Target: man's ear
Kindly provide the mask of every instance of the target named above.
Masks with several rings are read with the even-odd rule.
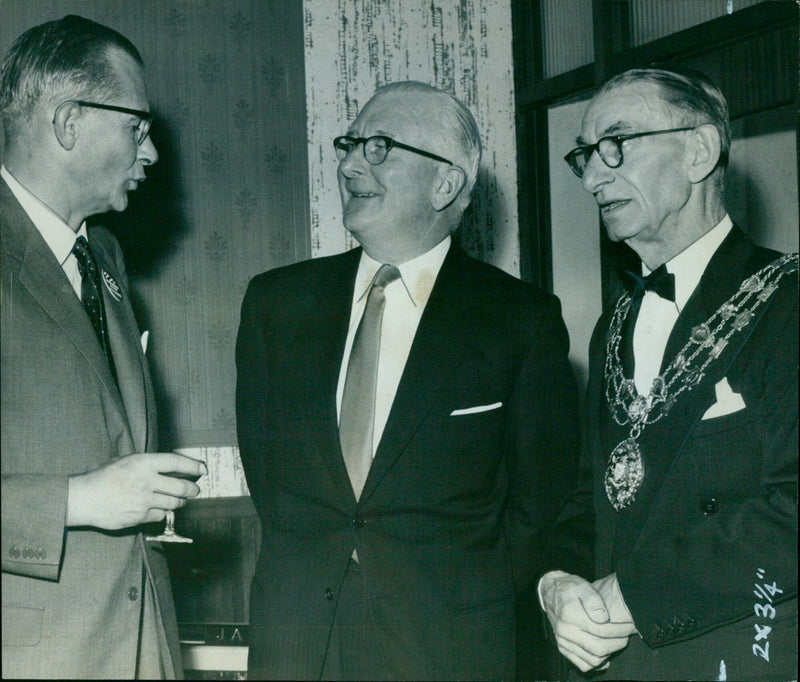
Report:
[[[464,171],[460,168],[456,166],[449,166],[438,178],[438,183],[434,190],[433,199],[433,206],[436,211],[441,211],[448,207],[457,198],[464,186],[466,181],[466,176]]]
[[[68,101],[61,104],[56,110],[52,122],[55,135],[60,145],[67,151],[71,150],[74,146],[78,137],[78,119],[81,115],[81,106],[74,102]]]
[[[716,167],[721,154],[721,140],[719,130],[713,124],[704,124],[697,127],[690,133],[691,137],[687,150],[687,156],[689,180],[694,183],[702,182],[711,174]]]

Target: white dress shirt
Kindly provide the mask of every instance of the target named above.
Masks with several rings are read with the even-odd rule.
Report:
[[[64,271],[79,299],[81,298],[81,287],[82,281],[78,268],[77,258],[71,253],[78,236],[83,236],[88,239],[87,230],[85,220],[81,225],[77,233],[48,207],[14,178],[5,166],[0,166],[0,175],[6,182],[10,189],[45,241],[56,259]]]
[[[639,395],[648,395],[654,379],[659,375],[664,353],[669,336],[681,312],[697,286],[711,258],[732,228],[732,222],[727,213],[720,223],[666,263],[667,271],[675,276],[675,301],[670,301],[649,290],[645,292],[634,329],[633,340],[634,366],[634,382]],[[642,275],[648,275],[652,271],[642,263]]]
[[[429,252],[398,266],[401,278],[389,284],[385,289],[385,305],[381,328],[381,338],[378,365],[375,413],[373,439],[373,457],[380,441],[422,315],[452,241],[449,236]],[[363,251],[357,273],[348,331],[337,389],[337,416],[341,414],[341,404],[348,363],[355,334],[364,311],[369,287],[377,271],[382,266]]]

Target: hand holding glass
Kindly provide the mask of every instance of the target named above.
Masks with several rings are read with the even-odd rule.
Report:
[[[192,543],[194,539],[178,534],[175,530],[174,525],[175,515],[174,510],[167,510],[165,518],[165,527],[162,533],[156,536],[146,536],[146,540],[153,541],[185,543]],[[201,477],[200,475],[186,474],[174,472],[164,473],[164,474],[175,478],[179,478],[195,482]]]

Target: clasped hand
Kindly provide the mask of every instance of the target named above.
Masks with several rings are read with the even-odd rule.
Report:
[[[205,462],[175,453],[147,453],[130,455],[114,459],[91,471],[70,477],[67,510],[67,526],[91,526],[109,530],[117,530],[145,523],[163,521],[167,511],[185,506],[187,499],[199,495],[200,488],[193,482],[175,476],[197,477],[207,473]]]
[[[540,582],[540,592],[542,603],[554,632],[559,651],[583,672],[595,669],[604,669],[609,666],[608,657],[627,646],[628,638],[637,631],[629,612],[619,591],[615,573],[591,584],[581,577],[558,571],[553,571],[546,574]]]

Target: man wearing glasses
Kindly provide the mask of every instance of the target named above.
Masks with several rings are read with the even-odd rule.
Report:
[[[468,204],[480,162],[480,137],[470,111],[449,94],[419,82],[385,85],[368,101],[345,135],[334,139],[345,226],[362,246],[345,254],[301,263],[255,277],[245,297],[237,346],[237,420],[242,460],[264,533],[251,592],[249,674],[254,679],[512,679],[515,671],[515,595],[533,583],[542,537],[570,486],[576,461],[576,396],[567,358],[568,340],[556,298],[466,256],[451,239]]]
[[[796,680],[797,601],[797,258],[754,246],[727,214],[724,204],[724,177],[731,143],[727,103],[715,85],[699,73],[687,70],[647,68],[624,72],[601,87],[586,111],[577,147],[565,159],[595,198],[610,239],[627,243],[641,258],[641,272],[627,273],[630,288],[598,323],[591,345],[582,469],[592,475],[569,499],[553,535],[565,554],[540,581],[539,592],[561,653],[581,671],[595,671],[592,679]],[[567,557],[581,548],[571,531],[583,522],[594,536],[594,575],[573,575]]]
[[[127,208],[127,195],[145,178],[145,168],[157,161],[157,152],[148,134],[151,121],[139,52],[127,39],[111,29],[74,15],[31,28],[16,41],[0,66],[0,104],[5,141],[0,183],[0,219],[2,272],[2,675],[11,678],[157,678],[182,676],[176,624],[166,564],[159,547],[144,543],[140,524],[157,521],[200,491],[194,483],[162,475],[162,471],[198,475],[203,464],[176,454],[156,453],[156,413],[151,382],[130,303],[121,249],[108,231],[85,223],[92,214]]]

